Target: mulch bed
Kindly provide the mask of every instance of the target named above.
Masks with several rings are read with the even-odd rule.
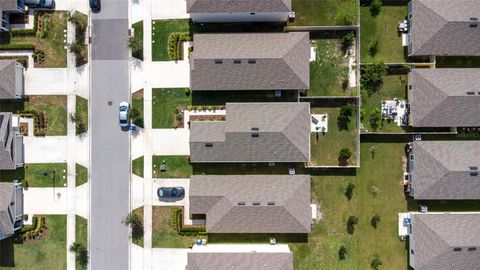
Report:
[[[190,116],[190,121],[225,121],[225,115],[193,115],[195,116]]]

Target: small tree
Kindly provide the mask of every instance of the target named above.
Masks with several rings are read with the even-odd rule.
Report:
[[[352,154],[350,150],[351,149],[346,148],[345,148],[341,149],[341,150],[339,154],[339,159],[342,161],[346,161],[350,158]]]
[[[127,226],[131,226],[130,227],[132,231],[132,239],[137,240],[141,239],[141,237],[143,237],[144,230],[143,229],[143,224],[141,220],[138,215],[137,215],[133,212],[129,213],[122,222],[124,224]]]
[[[347,252],[346,248],[344,248],[346,247],[342,245],[339,249],[338,253],[339,259],[340,260],[344,260],[346,256]]]
[[[371,112],[369,121],[372,126],[372,127],[376,128],[377,125],[378,127],[378,122],[380,121],[381,117],[381,113],[379,108],[374,108]]]
[[[143,45],[140,40],[133,37],[129,37],[127,41],[127,45],[130,50],[131,48],[132,56],[136,58],[141,59],[143,58]]]
[[[78,262],[82,267],[86,267],[88,263],[89,258],[88,251],[83,245],[83,244],[76,242],[75,242],[69,247],[69,251],[75,253],[76,257],[76,259]]]
[[[383,264],[378,257],[374,257],[371,262],[371,268],[374,270],[378,270],[381,265]]]
[[[372,226],[373,227],[376,229],[381,219],[379,215],[378,214],[376,214],[373,216],[372,217],[370,222]]]
[[[376,63],[378,64],[367,65],[363,71],[360,79],[361,85],[362,88],[367,90],[367,91],[369,95],[377,91],[383,84],[383,77],[387,75],[387,66],[383,63]]]
[[[356,186],[352,183],[348,183],[347,187],[346,188],[345,195],[349,201],[350,201],[353,196],[353,193]]]
[[[353,25],[355,24],[356,12],[356,5],[355,1],[347,1],[340,3],[337,7],[335,18],[336,25]]]
[[[355,229],[355,225],[358,224],[358,217],[354,216],[350,216],[348,219],[347,224],[347,231],[349,234],[353,234]]]
[[[373,57],[377,54],[378,50],[379,44],[378,40],[375,40],[369,43],[369,54],[372,58]]]
[[[74,244],[73,242],[69,248],[69,251],[75,253],[81,248],[81,244],[77,242],[74,242]]]
[[[342,39],[342,49],[345,54],[348,50],[353,44],[355,37],[355,36],[354,32],[349,32],[349,33],[343,36]]]
[[[81,43],[77,42],[75,42],[70,44],[69,45],[69,51],[74,54],[80,54],[82,51],[85,45]]]
[[[376,17],[380,12],[381,8],[383,4],[384,3],[380,0],[373,0],[371,3],[370,8],[370,12],[373,17]]]

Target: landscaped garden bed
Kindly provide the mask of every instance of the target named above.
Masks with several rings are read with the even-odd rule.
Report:
[[[28,56],[0,56],[0,60],[5,60],[12,59],[16,60],[16,62],[21,64],[24,68],[28,68]]]
[[[75,31],[75,39],[73,43],[69,44],[69,48],[70,52],[75,54],[75,63],[77,67],[84,65],[88,62],[88,49],[86,44],[86,32],[88,25],[88,16],[80,12],[76,11],[72,14],[68,14],[68,20],[74,25]]]
[[[35,136],[59,136],[67,134],[67,96],[58,96],[40,95],[38,96],[27,96],[24,105],[24,113],[20,112],[22,114],[30,115],[35,118]]]
[[[178,114],[176,110],[177,106],[188,106],[192,104],[190,91],[187,91],[183,88],[163,88],[159,89],[153,89],[152,94],[153,98],[152,103],[152,128],[176,128],[175,121]]]
[[[357,9],[357,5],[355,0],[292,0],[292,9],[295,13],[295,19],[289,22],[287,26],[322,26],[345,25],[356,25]]]
[[[195,116],[190,116],[190,121],[225,121],[225,115],[193,115]]]
[[[154,206],[152,214],[153,223],[152,234],[152,247],[157,248],[188,248],[194,245],[196,239],[207,239],[207,236],[201,228],[189,228],[187,229],[182,226],[182,221],[181,208],[177,207]]]

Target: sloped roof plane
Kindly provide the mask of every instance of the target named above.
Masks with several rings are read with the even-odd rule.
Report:
[[[209,253],[205,252],[193,253],[191,251],[188,255],[188,262],[185,270],[201,270],[224,269],[247,270],[293,270],[293,257],[292,253],[271,253],[261,252],[239,253]]]
[[[16,99],[16,64],[15,60],[0,60],[0,99]]]
[[[187,13],[223,13],[266,12],[291,12],[291,0],[234,0],[236,1],[228,0],[187,0]]]

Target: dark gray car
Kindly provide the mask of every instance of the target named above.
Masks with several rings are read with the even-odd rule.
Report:
[[[160,199],[165,198],[180,198],[184,197],[185,192],[183,187],[161,187],[157,190],[157,194]]]

